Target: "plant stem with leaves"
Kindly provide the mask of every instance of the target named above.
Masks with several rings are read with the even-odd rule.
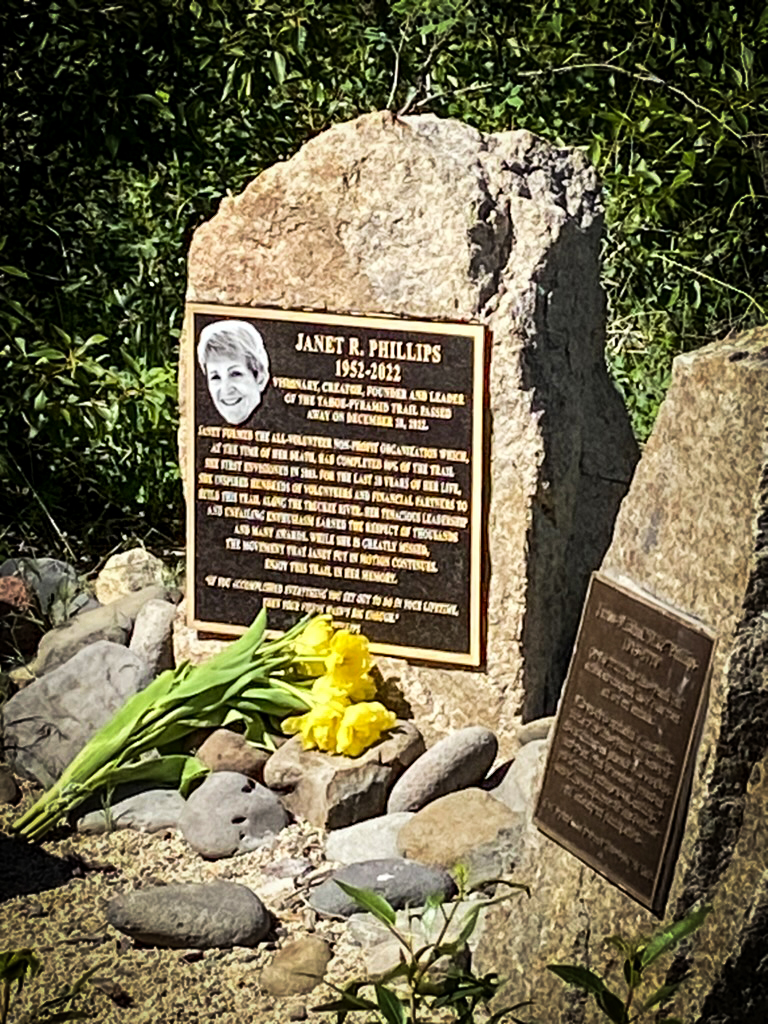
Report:
[[[549,964],[547,968],[568,984],[575,986],[592,995],[603,1014],[614,1024],[631,1024],[672,998],[678,990],[680,983],[662,985],[649,994],[635,1012],[631,1012],[636,1005],[638,991],[644,980],[644,973],[659,957],[673,949],[678,943],[701,927],[712,908],[705,906],[692,912],[679,921],[664,928],[649,939],[627,940],[617,935],[607,938],[607,943],[624,955],[623,974],[626,986],[626,994],[623,998],[607,987],[603,979],[587,968],[575,965]],[[662,1017],[657,1024],[683,1024],[678,1018]]]
[[[361,909],[369,912],[391,932],[402,948],[398,965],[385,973],[379,981],[353,980],[338,991],[338,998],[315,1008],[321,1011],[336,1011],[336,1024],[343,1024],[349,1012],[357,1010],[373,1011],[387,1024],[426,1024],[425,1012],[444,1009],[451,1011],[457,1024],[472,1024],[477,1007],[488,1002],[504,982],[494,972],[478,978],[470,969],[451,967],[435,975],[437,963],[444,958],[454,958],[463,951],[483,909],[509,898],[512,893],[506,892],[492,899],[479,901],[467,911],[454,938],[448,939],[459,904],[445,908],[440,894],[429,897],[423,910],[417,917],[425,933],[430,930],[437,914],[442,914],[443,920],[434,941],[421,941],[421,937],[398,929],[396,912],[384,897],[373,891],[359,888],[337,880],[337,885],[354,900]],[[517,1024],[526,1024],[512,1013],[531,1004],[524,1002],[496,1011],[486,1024],[498,1024],[505,1019]],[[524,885],[498,880],[513,890],[529,891]],[[367,987],[372,988],[375,1001],[360,993]],[[406,991],[389,985],[399,981]]]
[[[38,840],[92,793],[131,781],[150,779],[176,785],[184,792],[208,770],[195,757],[171,752],[174,744],[195,731],[238,723],[246,724],[246,738],[269,747],[269,739],[262,716],[284,717],[287,713],[306,712],[312,705],[312,697],[299,685],[293,644],[307,624],[306,618],[278,639],[265,642],[266,614],[263,609],[246,633],[205,664],[192,667],[186,663],[162,673],[151,684],[131,698],[116,715],[95,734],[64,770],[60,778],[13,826],[23,837]],[[302,657],[301,666],[306,667],[309,659]]]

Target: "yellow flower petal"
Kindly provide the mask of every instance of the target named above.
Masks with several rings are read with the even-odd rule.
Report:
[[[320,615],[312,619],[294,642],[295,653],[300,657],[326,657],[330,652],[330,643],[333,632],[330,615]]]
[[[335,700],[328,703],[319,705],[303,715],[284,719],[282,724],[283,730],[289,733],[301,733],[303,749],[317,748],[326,751],[334,751],[337,731],[345,709],[347,701]]]
[[[364,750],[378,740],[382,732],[393,727],[396,722],[396,715],[387,709],[379,702],[361,702],[347,707],[337,728],[335,744],[336,752],[352,757],[358,756]]]
[[[346,698],[346,689],[342,686],[335,686],[331,677],[327,675],[322,675],[313,682],[310,692],[312,696],[321,702],[327,702],[336,699],[342,699]]]
[[[333,634],[333,629],[330,616],[322,615],[312,619],[294,642],[293,646],[295,654],[294,664],[297,672],[306,677],[315,677],[321,674],[324,668],[324,660],[330,653],[330,641]]]

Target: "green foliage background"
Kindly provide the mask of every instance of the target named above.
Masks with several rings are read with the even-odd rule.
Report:
[[[181,495],[176,464],[175,362],[183,302],[186,249],[194,227],[213,213],[220,199],[333,123],[382,107],[461,118],[484,132],[525,127],[558,144],[583,147],[603,175],[607,206],[604,275],[610,310],[608,360],[641,440],[647,436],[667,384],[672,356],[734,329],[768,320],[768,257],[765,233],[768,183],[768,6],[755,0],[692,5],[681,0],[471,0],[362,0],[358,2],[235,0],[63,0],[44,4],[5,0],[0,15],[5,50],[0,117],[2,125],[3,250],[0,254],[0,500],[5,503],[0,548],[37,547],[40,553],[100,553],[135,532],[157,545],[182,543]]]

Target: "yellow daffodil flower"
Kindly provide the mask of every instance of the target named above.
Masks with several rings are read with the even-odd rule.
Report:
[[[368,647],[368,641],[365,636],[351,633],[347,630],[342,629],[335,632],[330,641],[330,651],[325,660],[326,673],[339,680],[346,679],[356,680],[367,673],[371,666],[371,659]]]
[[[323,751],[331,752],[335,750],[338,729],[348,702],[336,699],[327,703],[320,704],[301,716],[295,716],[283,719],[282,730],[288,734],[301,733],[302,747],[308,749],[315,747]]]
[[[379,739],[382,732],[393,727],[396,722],[396,715],[387,709],[379,702],[361,702],[345,707],[340,723],[337,728],[335,746],[336,752],[355,758],[364,750]]]

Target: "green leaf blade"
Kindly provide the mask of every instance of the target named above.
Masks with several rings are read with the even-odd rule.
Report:
[[[602,994],[605,987],[601,978],[586,968],[574,965],[565,965],[551,964],[546,967],[567,984],[572,985],[594,995]]]
[[[672,983],[663,985],[659,988],[647,998],[642,1007],[643,1011],[647,1011],[660,1004],[667,1001],[672,998],[679,988],[680,983]]]
[[[378,1006],[379,1009],[388,1024],[407,1024],[404,1007],[396,995],[383,985],[377,983],[375,990]]]
[[[386,899],[374,891],[369,889],[359,888],[339,880],[335,879],[336,884],[361,908],[371,913],[382,923],[394,929],[396,921],[396,912]]]
[[[704,906],[687,915],[683,919],[664,929],[652,938],[643,950],[641,956],[642,967],[646,967],[656,961],[659,957],[673,948],[682,940],[700,928],[712,910],[712,906]]]

